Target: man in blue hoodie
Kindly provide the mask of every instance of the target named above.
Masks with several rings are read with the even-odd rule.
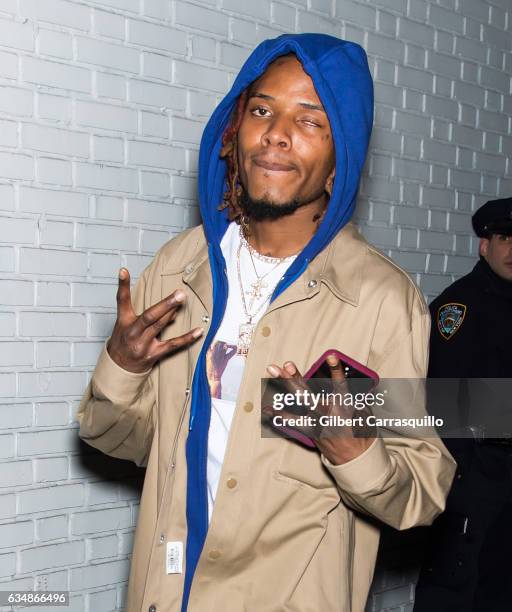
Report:
[[[127,611],[306,611],[359,612],[364,608],[376,555],[379,530],[362,516],[370,515],[399,528],[428,523],[442,510],[453,473],[453,462],[438,438],[348,437],[318,439],[314,450],[283,438],[262,438],[259,415],[261,377],[270,376],[301,385],[301,373],[326,350],[338,349],[386,377],[415,378],[425,375],[429,318],[422,296],[407,275],[364,241],[349,222],[370,136],[373,110],[372,86],[364,51],[357,45],[322,35],[283,36],[260,45],[246,62],[230,92],[215,111],[204,132],[200,150],[199,191],[203,225],[187,231],[165,245],[137,282],[132,301],[127,270],[120,271],[117,320],[83,399],[78,414],[81,438],[105,452],[148,466],[133,554]]]

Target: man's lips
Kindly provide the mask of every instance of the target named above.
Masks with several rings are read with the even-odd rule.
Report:
[[[272,161],[259,158],[253,158],[253,163],[258,166],[271,171],[286,172],[294,170],[294,166],[288,164],[284,164]]]

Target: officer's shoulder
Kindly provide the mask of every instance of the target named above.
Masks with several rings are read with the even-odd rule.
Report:
[[[475,293],[475,285],[472,274],[471,272],[456,280],[452,283],[438,296],[431,302],[430,307],[431,311],[435,311],[439,308],[446,304],[453,303],[464,303],[472,300]]]

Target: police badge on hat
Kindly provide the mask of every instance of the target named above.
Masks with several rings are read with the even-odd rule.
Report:
[[[439,331],[443,338],[448,340],[455,334],[462,324],[466,313],[466,306],[458,303],[449,303],[440,307],[438,311],[437,322]]]

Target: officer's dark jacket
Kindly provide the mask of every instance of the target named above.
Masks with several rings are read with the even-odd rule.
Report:
[[[481,258],[472,271],[451,285],[431,303],[432,328],[430,342],[429,377],[460,377],[493,378],[512,377],[512,282],[507,282],[493,272],[485,260]],[[440,331],[439,314],[447,304],[458,304],[465,307],[464,317],[458,329],[446,339]]]

